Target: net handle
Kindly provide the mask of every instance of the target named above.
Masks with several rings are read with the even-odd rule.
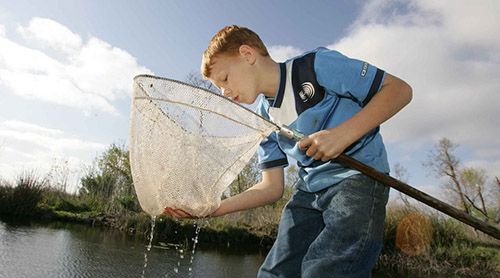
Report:
[[[500,241],[500,229],[492,225],[470,215],[465,212],[454,207],[434,197],[384,173],[382,173],[371,167],[351,157],[341,153],[340,155],[330,161],[335,161],[349,168],[355,169],[368,176],[407,195],[460,221],[489,235]],[[305,135],[284,125],[280,129],[280,133],[290,139],[298,141],[305,137]]]

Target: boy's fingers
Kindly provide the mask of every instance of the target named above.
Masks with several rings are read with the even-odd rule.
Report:
[[[168,207],[164,209],[164,214],[175,217],[177,217],[176,214],[172,208]]]
[[[176,218],[192,218],[192,216],[183,211],[179,209],[173,209],[169,207],[168,207],[164,209],[164,214],[166,214],[172,216]]]
[[[192,218],[194,217],[184,211],[180,209],[175,209],[177,210],[174,210],[176,214],[180,216],[180,217],[187,218]]]
[[[313,157],[317,152],[317,147],[315,146],[308,146],[308,148],[306,150],[306,155],[310,157]]]
[[[165,214],[169,215],[171,212],[171,208],[167,207],[166,207],[163,212]]]
[[[327,158],[328,157],[323,154],[324,153],[317,152],[314,156],[313,158],[316,160],[319,160],[317,161],[322,160],[323,162],[323,158]]]
[[[307,137],[306,137],[302,139],[298,142],[299,148],[303,151],[304,151],[308,149],[312,142],[311,138]]]

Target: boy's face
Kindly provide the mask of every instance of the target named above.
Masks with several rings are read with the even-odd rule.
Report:
[[[260,92],[257,85],[256,71],[254,65],[255,61],[250,57],[240,54],[234,55],[226,55],[222,54],[214,57],[211,69],[210,81],[222,91],[223,95],[239,103],[243,103],[250,104],[254,102]]]

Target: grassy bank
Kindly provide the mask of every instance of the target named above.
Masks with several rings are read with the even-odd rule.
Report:
[[[442,276],[479,277],[498,277],[500,273],[500,246],[499,242],[471,229],[455,220],[436,214],[427,213],[408,207],[395,207],[388,210],[386,224],[384,248],[379,260],[375,275],[379,272],[385,277],[399,277],[403,276],[426,277],[433,275]],[[6,218],[29,219],[47,221],[63,221],[110,227],[133,235],[148,238],[151,226],[151,218],[136,207],[133,202],[122,196],[118,198],[104,198],[89,194],[73,195],[53,189],[47,182],[29,174],[20,177],[15,185],[4,183],[0,185],[0,216]],[[276,235],[280,212],[287,199],[286,197],[274,205],[212,219],[188,220],[175,220],[164,216],[157,218],[155,232],[155,241],[182,245],[189,249],[198,224],[202,227],[198,239],[199,247],[235,250],[250,252],[267,252],[271,246]]]
[[[390,207],[387,213],[385,227],[384,248],[378,262],[377,268],[382,269],[385,273],[384,277],[429,277],[433,276],[442,277],[500,277],[500,242],[456,220],[437,213],[425,212],[414,208],[404,207]],[[406,224],[405,229],[400,229],[409,219],[413,224]],[[403,237],[399,233],[406,233]],[[414,224],[412,228],[407,227]]]

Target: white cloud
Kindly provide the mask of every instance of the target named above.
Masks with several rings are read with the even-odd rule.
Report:
[[[130,96],[132,77],[139,73],[151,73],[148,69],[137,64],[136,59],[124,50],[112,46],[98,38],[92,37],[83,43],[80,37],[61,24],[49,19],[35,18],[25,27],[19,27],[18,31],[28,40],[43,47],[42,50],[22,45],[4,36],[0,36],[0,81],[10,92],[25,98],[40,100],[58,105],[67,106],[79,109],[87,115],[96,110],[115,115],[119,115],[118,111],[113,105],[113,101]]]
[[[298,48],[291,46],[275,45],[277,46],[270,46],[268,49],[270,55],[275,61],[279,62],[283,62],[290,58],[291,58],[298,55],[302,53],[303,51]]]
[[[54,49],[70,53],[78,51],[82,44],[82,40],[80,36],[72,32],[65,26],[51,19],[41,18],[36,17],[36,18],[31,19],[27,27],[19,26],[18,31],[24,38],[35,41]]]
[[[2,138],[5,144],[12,148],[15,145],[28,144],[31,148],[42,149],[53,152],[63,153],[67,151],[95,151],[104,149],[106,146],[100,143],[83,141],[79,139],[65,135],[63,131],[39,126],[37,125],[20,121],[5,121],[0,123],[0,138]]]
[[[66,67],[67,72],[77,84],[82,91],[87,92],[100,96],[110,101],[130,95],[132,78],[139,73],[151,73],[148,69],[137,65],[135,58],[125,51],[118,48],[114,47],[103,41],[92,37],[80,50],[77,55],[72,56],[72,63]]]
[[[5,36],[6,34],[5,27],[4,26],[0,24],[0,36]]]
[[[368,61],[407,81],[413,87],[414,95],[412,103],[382,127],[384,136],[389,143],[417,145],[429,145],[443,137],[447,137],[470,150],[475,150],[475,155],[480,156],[490,154],[500,148],[498,123],[500,96],[500,80],[496,77],[500,71],[500,30],[496,13],[500,10],[500,1],[477,1],[472,4],[466,1],[454,1],[452,5],[447,1],[416,1],[375,0],[367,3],[360,16],[351,27],[348,35],[330,46],[350,56]]]
[[[21,174],[23,169],[29,171],[34,170],[41,175],[47,174],[54,165],[60,166],[61,164],[65,164],[69,172],[75,174],[72,183],[76,186],[78,175],[86,165],[90,164],[98,152],[102,152],[107,146],[101,143],[83,140],[66,134],[61,130],[44,127],[30,123],[14,120],[0,121],[0,177],[11,181]]]
[[[84,141],[65,134],[64,131],[56,129],[48,128],[25,122],[13,120],[0,122],[0,136],[2,144],[12,149],[17,145],[26,143],[35,148],[49,151],[62,153],[66,151],[97,151],[105,149],[105,145],[95,142]]]
[[[15,120],[8,120],[0,123],[0,130],[10,130],[16,132],[23,131],[32,132],[55,137],[56,136],[60,136],[64,133],[60,130],[42,127],[34,124]]]

